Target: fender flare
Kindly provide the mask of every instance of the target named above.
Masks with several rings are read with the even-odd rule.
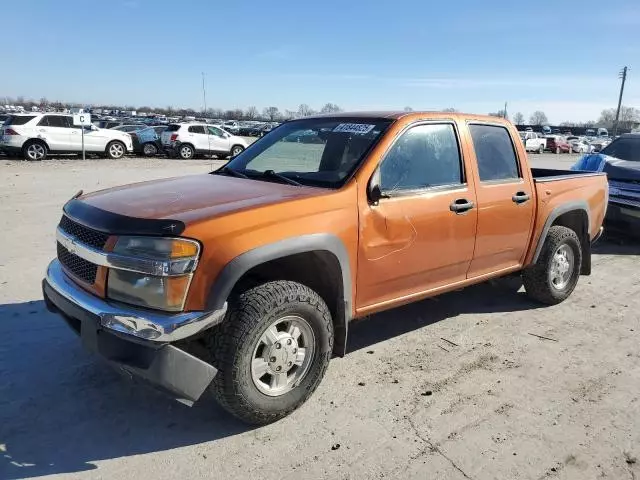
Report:
[[[346,352],[347,328],[352,316],[352,283],[349,256],[343,242],[334,234],[320,233],[300,236],[283,240],[247,251],[239,255],[226,264],[212,285],[207,300],[207,310],[214,310],[223,308],[235,285],[245,273],[257,266],[270,261],[296,254],[318,251],[325,251],[331,253],[337,260],[341,270],[343,301],[343,310],[339,308],[338,318],[334,319],[336,328],[334,352],[342,357]]]
[[[586,234],[587,238],[586,245],[581,238],[583,250],[587,248],[587,251],[583,251],[583,263],[582,268],[583,272],[590,271],[590,220],[589,207],[586,201],[581,200],[577,200],[564,203],[556,207],[551,211],[546,220],[536,246],[535,252],[531,263],[536,263],[540,255],[549,230],[553,224],[561,215],[574,211],[583,211],[587,217],[586,228]]]

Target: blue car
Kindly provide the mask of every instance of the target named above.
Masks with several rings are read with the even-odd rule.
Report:
[[[607,213],[605,219],[608,225],[616,230],[622,230],[634,236],[640,236],[640,133],[622,134],[598,153],[588,154],[583,157],[570,169],[584,171],[603,172],[607,173],[609,184],[609,197]]]
[[[159,136],[154,128],[143,124],[137,125],[122,125],[112,128],[115,130],[119,130],[130,134],[132,138],[134,153],[146,156],[154,156],[163,150]]]

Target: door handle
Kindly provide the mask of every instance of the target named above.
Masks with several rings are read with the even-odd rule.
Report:
[[[449,207],[451,211],[457,214],[464,213],[474,208],[474,203],[466,199],[462,198],[454,201]]]
[[[522,191],[518,192],[512,196],[512,201],[517,204],[520,204],[526,202],[530,199],[530,196],[525,192]]]

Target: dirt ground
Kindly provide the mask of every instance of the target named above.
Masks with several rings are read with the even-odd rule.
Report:
[[[174,402],[140,384],[129,382],[84,350],[74,333],[57,317],[46,312],[39,287],[47,263],[55,254],[54,232],[64,202],[80,189],[88,191],[146,179],[210,171],[213,162],[135,159],[119,161],[50,160],[37,164],[0,159],[0,227],[3,232],[0,253],[0,480],[52,475],[59,478],[178,479],[216,478],[308,479],[593,479],[640,479],[640,313],[640,245],[607,239],[596,247],[592,277],[582,277],[572,297],[560,306],[542,307],[527,300],[523,293],[512,294],[488,283],[378,315],[351,325],[348,356],[333,361],[319,389],[302,408],[284,420],[262,428],[246,428],[206,398],[191,409]],[[530,157],[534,165],[569,167],[576,157],[546,155]]]

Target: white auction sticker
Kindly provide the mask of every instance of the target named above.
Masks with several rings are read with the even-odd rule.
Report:
[[[366,124],[343,123],[336,126],[333,131],[336,132],[348,133],[365,134],[370,132],[376,125]]]

